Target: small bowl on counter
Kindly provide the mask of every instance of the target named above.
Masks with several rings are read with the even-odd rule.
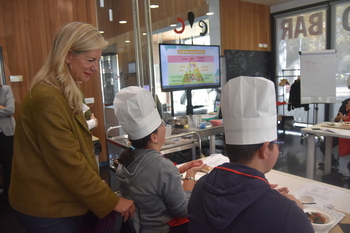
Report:
[[[188,124],[188,120],[186,116],[173,116],[175,117],[171,117],[169,121],[171,125],[172,124],[175,128],[181,128]]]
[[[214,126],[218,126],[222,125],[222,120],[216,119],[208,121]]]
[[[315,199],[315,198],[309,195],[297,195],[295,198],[299,200],[303,205],[309,205],[316,204]]]

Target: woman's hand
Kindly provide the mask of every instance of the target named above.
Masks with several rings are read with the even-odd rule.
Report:
[[[201,165],[197,166],[191,167],[187,170],[185,178],[191,177],[195,178],[196,173],[202,169],[207,165],[203,163]],[[192,191],[195,185],[196,181],[195,181],[191,179],[185,179],[183,183],[183,187],[185,191]]]
[[[92,112],[91,117],[90,119],[94,119],[95,121],[95,127],[97,127],[99,123],[98,119],[94,116],[94,112],[93,114]]]
[[[123,217],[123,221],[126,222],[129,217],[131,218],[134,216],[135,208],[134,202],[131,200],[120,197],[119,196],[119,201],[117,206],[114,209],[114,211],[119,212]]]
[[[197,160],[195,160],[188,162],[180,167],[178,169],[180,173],[181,174],[185,172],[191,168],[194,167],[198,167],[202,165],[203,164],[203,160],[199,159]]]
[[[348,120],[348,116],[344,116],[340,111],[337,116],[336,116],[334,120],[335,122],[339,122],[341,120],[345,121]]]
[[[193,166],[188,169],[186,173],[186,177],[194,177],[198,171],[199,171],[205,167],[206,165],[207,164],[203,163],[198,166]]]

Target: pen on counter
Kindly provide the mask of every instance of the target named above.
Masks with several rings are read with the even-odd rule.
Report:
[[[302,203],[303,205],[308,204],[316,204],[316,202],[312,202],[308,203]]]

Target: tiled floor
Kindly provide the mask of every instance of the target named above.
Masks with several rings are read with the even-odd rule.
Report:
[[[293,131],[279,131],[279,139],[285,141],[285,146],[284,153],[279,158],[274,168],[274,169],[300,176],[305,177],[306,171],[306,152],[307,138],[303,139],[298,128],[294,128]],[[21,227],[13,214],[12,208],[2,202],[0,204],[0,233],[24,233],[25,231]],[[100,168],[101,177],[108,182],[113,190],[117,191],[117,182],[114,173],[110,171],[107,165]],[[343,174],[347,177],[344,187],[346,188],[350,188],[349,179],[349,170],[347,169],[347,165],[350,161],[350,155],[339,158],[339,172]],[[172,159],[179,163],[190,159],[190,154],[185,152],[183,153],[175,153],[168,156]],[[111,159],[121,152],[121,150],[112,145],[108,145],[108,150]],[[316,154],[316,164],[323,160],[323,155],[319,149],[318,141],[317,143]],[[323,171],[319,170],[316,167],[314,178],[315,180],[322,181]],[[203,154],[207,156],[209,155],[208,142],[203,142]],[[222,137],[218,136],[216,145],[222,145],[223,141]],[[217,153],[224,153],[219,146],[218,146]],[[337,148],[334,148],[335,155]]]
[[[305,177],[306,173],[306,155],[307,139],[297,130],[292,131],[288,131],[279,133],[279,139],[285,141],[285,147],[283,155],[281,155],[276,164],[274,169],[289,173],[300,176]],[[347,179],[344,185],[345,188],[349,188],[349,171],[347,168],[347,166],[350,161],[350,155],[339,158],[339,171],[332,170],[333,174],[338,172],[343,174]],[[318,169],[318,163],[324,160],[324,156],[319,148],[319,142],[316,138],[316,156],[315,158],[316,162],[314,175],[314,179],[318,181],[322,181],[323,171]],[[333,148],[333,153],[337,156],[337,147]]]

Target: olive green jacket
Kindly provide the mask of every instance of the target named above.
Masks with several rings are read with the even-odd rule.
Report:
[[[26,95],[20,107],[15,131],[12,173],[9,195],[11,207],[22,213],[33,216],[54,218],[76,216],[84,214],[90,209],[100,218],[108,214],[118,203],[119,199],[109,187],[102,181],[98,174],[98,169],[93,150],[92,136],[88,129],[83,114],[74,115],[63,95],[55,87],[39,84]]]

